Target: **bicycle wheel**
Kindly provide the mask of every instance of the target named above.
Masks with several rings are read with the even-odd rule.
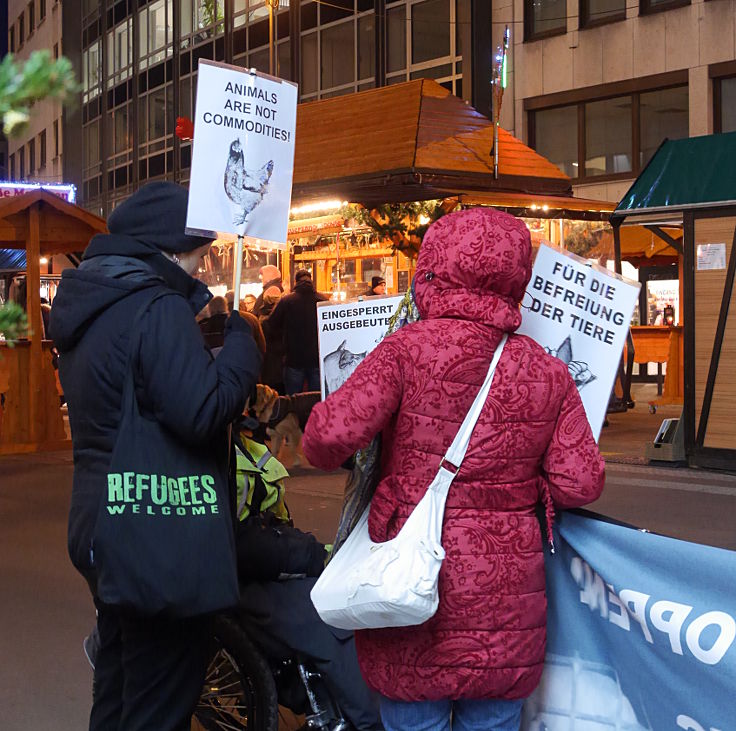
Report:
[[[219,616],[214,619],[213,648],[201,696],[193,715],[191,727],[192,731],[278,731],[278,703],[275,685],[269,665],[236,622],[224,616]]]

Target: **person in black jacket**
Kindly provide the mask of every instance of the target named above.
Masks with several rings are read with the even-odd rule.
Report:
[[[93,531],[118,428],[133,319],[155,292],[169,293],[150,304],[137,323],[139,338],[132,360],[136,398],[143,418],[156,419],[193,452],[215,454],[225,470],[228,458],[227,425],[240,415],[255,385],[261,360],[248,325],[234,312],[226,322],[224,346],[216,360],[206,348],[194,315],[212,298],[206,286],[192,277],[212,240],[185,234],[187,191],[171,182],[149,183],[116,208],[108,220],[109,235],[94,236],[78,269],[64,271],[50,315],[50,333],[59,351],[59,374],[68,403],[74,453],[74,475],[67,544],[72,562],[88,582],[97,607],[100,642],[94,677],[90,729],[181,731],[190,728],[192,711],[199,697],[206,667],[209,623],[205,616],[179,620],[145,616],[103,604],[96,595]]]
[[[304,390],[313,391],[320,390],[319,359],[317,320],[317,303],[326,299],[315,290],[309,271],[300,269],[295,275],[295,285],[292,293],[281,298],[269,319],[264,324],[264,329],[267,339],[275,333],[281,333],[285,349],[284,368],[284,382],[286,393],[290,395]]]

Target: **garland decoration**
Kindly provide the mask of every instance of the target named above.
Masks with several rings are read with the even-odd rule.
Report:
[[[390,242],[390,247],[412,259],[416,258],[427,230],[431,224],[457,207],[459,201],[455,198],[448,199],[403,203],[387,203],[369,209],[359,205],[350,204],[341,208],[341,213],[345,219],[370,228],[374,231],[379,239]]]

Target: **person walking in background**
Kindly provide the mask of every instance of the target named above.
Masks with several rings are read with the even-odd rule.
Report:
[[[262,293],[258,297],[252,307],[252,311],[256,316],[260,316],[264,303],[264,293],[273,287],[278,288],[279,292],[283,293],[284,289],[280,270],[276,266],[270,265],[264,265],[260,270],[259,277],[263,285]]]
[[[282,296],[281,290],[274,286],[263,293],[263,305],[261,309],[261,313],[258,317],[266,340],[266,353],[261,374],[261,381],[281,394],[285,394],[284,377],[284,357],[283,328],[278,328],[269,324],[269,320]]]
[[[420,626],[359,631],[355,634],[360,666],[368,685],[381,694],[381,715],[387,731],[507,731],[518,731],[522,701],[537,687],[543,669],[546,635],[546,603],[542,532],[535,510],[539,502],[546,508],[546,532],[550,537],[554,508],[575,508],[597,499],[604,485],[604,466],[577,390],[565,364],[527,337],[511,334],[521,325],[520,303],[531,274],[531,241],[526,225],[510,215],[489,209],[473,209],[446,215],[428,229],[418,258],[414,283],[415,303],[420,319],[387,337],[370,353],[341,388],[314,407],[304,432],[303,451],[313,465],[331,471],[382,432],[381,476],[370,506],[369,527],[372,540],[382,542],[395,537],[428,487],[485,378],[492,357],[504,333],[510,333],[466,455],[446,499],[442,542],[447,552],[440,573],[440,603],[436,615]]]
[[[103,603],[98,596],[94,538],[99,506],[107,490],[108,473],[121,424],[124,385],[131,370],[139,418],[159,422],[206,472],[216,460],[222,475],[227,473],[227,425],[240,415],[255,386],[261,360],[248,325],[234,312],[224,326],[224,344],[216,360],[207,349],[194,317],[211,296],[206,286],[192,277],[211,244],[210,239],[186,235],[187,190],[168,181],[147,184],[116,208],[107,221],[110,234],[94,236],[78,269],[64,271],[50,315],[50,333],[59,351],[59,373],[68,404],[74,454],[74,474],[67,545],[73,564],[89,584],[98,612],[99,649],[96,657],[90,729],[94,731],[123,730],[188,731],[192,713],[201,692],[211,638],[206,615],[178,619],[149,615]],[[147,561],[139,546],[129,546],[134,560]],[[170,566],[171,572],[186,571],[188,566]]]
[[[379,276],[373,276],[371,282],[371,288],[367,291],[365,296],[371,296],[384,295],[386,292],[386,282],[384,278]]]
[[[313,391],[320,390],[320,378],[317,321],[317,303],[327,299],[315,290],[309,270],[298,270],[295,274],[294,292],[281,298],[268,321],[266,328],[274,333],[283,332],[284,354],[284,382],[286,393],[290,395],[304,390]]]

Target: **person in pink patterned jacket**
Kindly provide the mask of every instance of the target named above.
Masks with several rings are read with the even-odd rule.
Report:
[[[534,507],[545,505],[549,533],[553,510],[578,507],[597,499],[604,486],[604,466],[575,385],[565,365],[525,335],[509,335],[489,395],[446,501],[442,542],[447,554],[440,573],[438,612],[420,626],[359,631],[355,634],[360,666],[367,683],[381,695],[381,715],[387,731],[413,731],[476,730],[517,731],[522,701],[538,686],[543,666],[546,636],[546,603],[542,532]],[[426,490],[481,385],[503,333],[514,333],[522,321],[519,306],[531,273],[531,244],[528,230],[519,219],[491,209],[472,209],[446,215],[429,228],[419,254],[414,281],[414,296],[421,319],[385,338],[364,360],[344,385],[313,409],[304,434],[303,451],[313,465],[332,470],[382,432],[381,478],[371,503],[369,526],[372,540],[385,541],[395,536]]]

